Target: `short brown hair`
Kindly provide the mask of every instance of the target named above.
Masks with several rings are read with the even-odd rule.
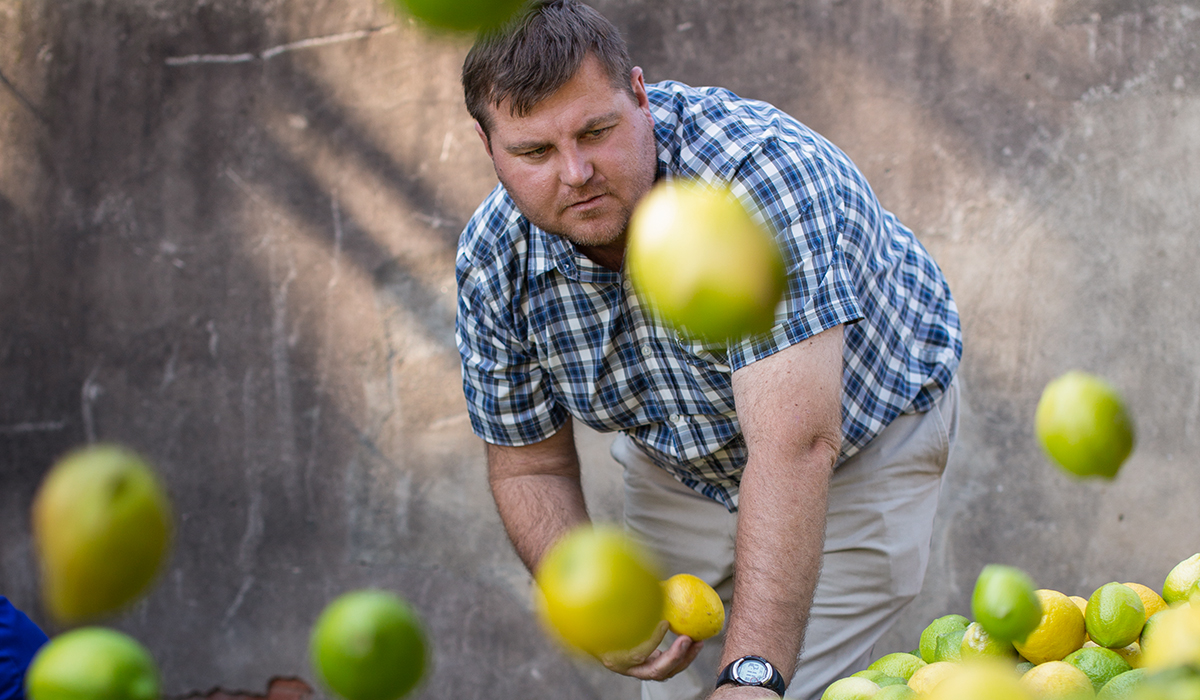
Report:
[[[539,0],[532,3],[515,19],[499,29],[481,33],[465,59],[462,71],[462,82],[467,110],[485,131],[489,133],[488,108],[509,99],[511,115],[519,117],[528,115],[538,103],[552,95],[574,76],[587,55],[597,56],[614,87],[632,92],[630,80],[632,65],[625,43],[615,26],[592,8],[574,0]]]

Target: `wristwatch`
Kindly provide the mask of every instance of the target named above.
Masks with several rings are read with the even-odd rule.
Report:
[[[780,673],[765,659],[759,656],[747,655],[733,661],[722,670],[718,677],[716,685],[717,689],[726,684],[735,684],[741,686],[754,686],[768,689],[783,697],[786,687],[786,683]]]

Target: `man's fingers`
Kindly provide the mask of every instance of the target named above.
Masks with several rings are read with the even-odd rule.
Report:
[[[661,621],[653,634],[645,642],[630,650],[615,651],[600,655],[599,659],[609,669],[619,673],[626,674],[630,668],[643,664],[653,654],[657,653],[656,648],[665,636],[668,629],[667,621]]]
[[[703,642],[696,642],[685,636],[681,636],[674,641],[668,649],[661,651],[656,651],[648,657],[643,664],[629,668],[626,674],[642,680],[653,680],[662,681],[670,678],[687,668],[692,662],[703,646]]]

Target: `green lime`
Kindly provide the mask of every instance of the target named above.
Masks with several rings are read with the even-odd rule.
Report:
[[[868,668],[851,674],[851,677],[865,678],[879,685],[881,680],[890,677],[880,670]]]
[[[1134,446],[1134,425],[1118,392],[1101,378],[1078,371],[1072,371],[1050,382],[1044,390],[1036,410],[1035,423],[1037,437],[1048,455],[1065,470],[1077,476],[1099,476],[1112,479]]]
[[[936,618],[921,632],[919,646],[919,654],[924,661],[931,663],[935,661],[935,654],[939,637],[953,630],[964,630],[971,623],[964,615],[952,614]]]
[[[835,681],[827,687],[820,700],[868,700],[875,697],[880,690],[879,686],[866,678],[851,676]]]
[[[1147,673],[1142,669],[1133,669],[1113,677],[1103,685],[1097,694],[1097,700],[1125,700],[1131,697],[1133,691],[1141,682]]]
[[[915,700],[917,697],[917,693],[905,684],[898,684],[881,687],[880,691],[873,696],[873,700]]]
[[[1017,653],[1011,642],[993,637],[979,622],[972,622],[965,631],[960,644],[960,656],[963,661],[981,658],[1015,658]]]
[[[918,657],[904,652],[896,652],[884,656],[870,664],[868,669],[878,670],[889,676],[899,677],[907,681],[917,669],[926,665],[925,661]]]
[[[311,635],[310,652],[313,665],[318,675],[333,692],[347,700],[395,700],[406,695],[416,687],[425,673],[427,654],[426,636],[418,616],[405,601],[390,592],[375,590],[360,590],[343,594],[328,605],[318,618]]]
[[[1200,552],[1178,563],[1168,574],[1163,584],[1162,596],[1166,603],[1171,604],[1186,601],[1192,588],[1200,579]]]
[[[1112,582],[1099,587],[1089,599],[1085,616],[1087,632],[1091,640],[1102,647],[1115,648],[1123,647],[1138,640],[1146,620],[1144,605],[1140,597],[1134,590],[1120,583]]]
[[[26,696],[31,700],[158,700],[160,688],[159,677],[152,657],[137,641],[117,631],[98,627],[85,627],[62,634],[45,644],[34,657],[25,677]]]
[[[165,490],[151,467],[138,455],[120,446],[96,445],[73,451],[58,461],[45,476],[34,499],[32,510],[33,538],[41,569],[43,598],[50,614],[62,622],[75,623],[98,618],[128,606],[150,587],[166,555],[171,535],[171,509]]]
[[[1111,679],[1130,670],[1131,666],[1127,661],[1114,651],[1103,647],[1085,647],[1077,650],[1067,655],[1063,660],[1084,672],[1089,678],[1093,685],[1093,689],[1097,692]]]
[[[1032,580],[1022,571],[1014,567],[996,564],[989,564],[983,568],[977,580],[972,597],[972,611],[976,621],[983,626],[992,637],[1007,641],[1022,641],[1038,626],[1042,616],[1042,608]]]
[[[939,661],[959,661],[962,657],[961,651],[962,645],[962,641],[966,633],[966,628],[958,630],[953,630],[940,635],[937,639],[936,649],[934,653],[934,662]]]

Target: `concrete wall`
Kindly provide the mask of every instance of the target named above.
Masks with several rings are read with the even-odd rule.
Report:
[[[164,473],[178,510],[177,544],[169,568],[148,600],[113,622],[152,647],[172,697],[221,687],[262,693],[273,677],[313,679],[305,658],[308,629],[325,601],[350,588],[384,585],[410,598],[432,629],[437,664],[422,698],[616,698],[633,684],[563,655],[542,637],[528,611],[528,579],[509,548],[487,494],[481,448],[466,420],[453,341],[455,236],[494,179],[462,105],[456,77],[468,41],[429,34],[372,0],[63,0],[0,0],[0,373],[0,591],[42,621],[28,536],[28,505],[41,475],[56,455],[87,440],[117,440],[143,451]],[[597,0],[624,31],[648,78],[721,85],[781,106],[840,144],[941,262],[957,296],[967,336],[962,434],[945,487],[928,583],[879,652],[913,648],[922,625],[939,614],[964,612],[977,570],[990,561],[1021,565],[1042,585],[1082,595],[1111,579],[1159,585],[1171,565],[1200,549],[1196,442],[1200,407],[1200,277],[1200,46],[1200,4],[1144,0]],[[1106,375],[1126,392],[1141,429],[1136,454],[1113,484],[1074,483],[1047,464],[1032,439],[1032,410],[1046,381],[1076,366]],[[596,517],[620,516],[619,473],[605,453],[606,436],[581,436]]]

